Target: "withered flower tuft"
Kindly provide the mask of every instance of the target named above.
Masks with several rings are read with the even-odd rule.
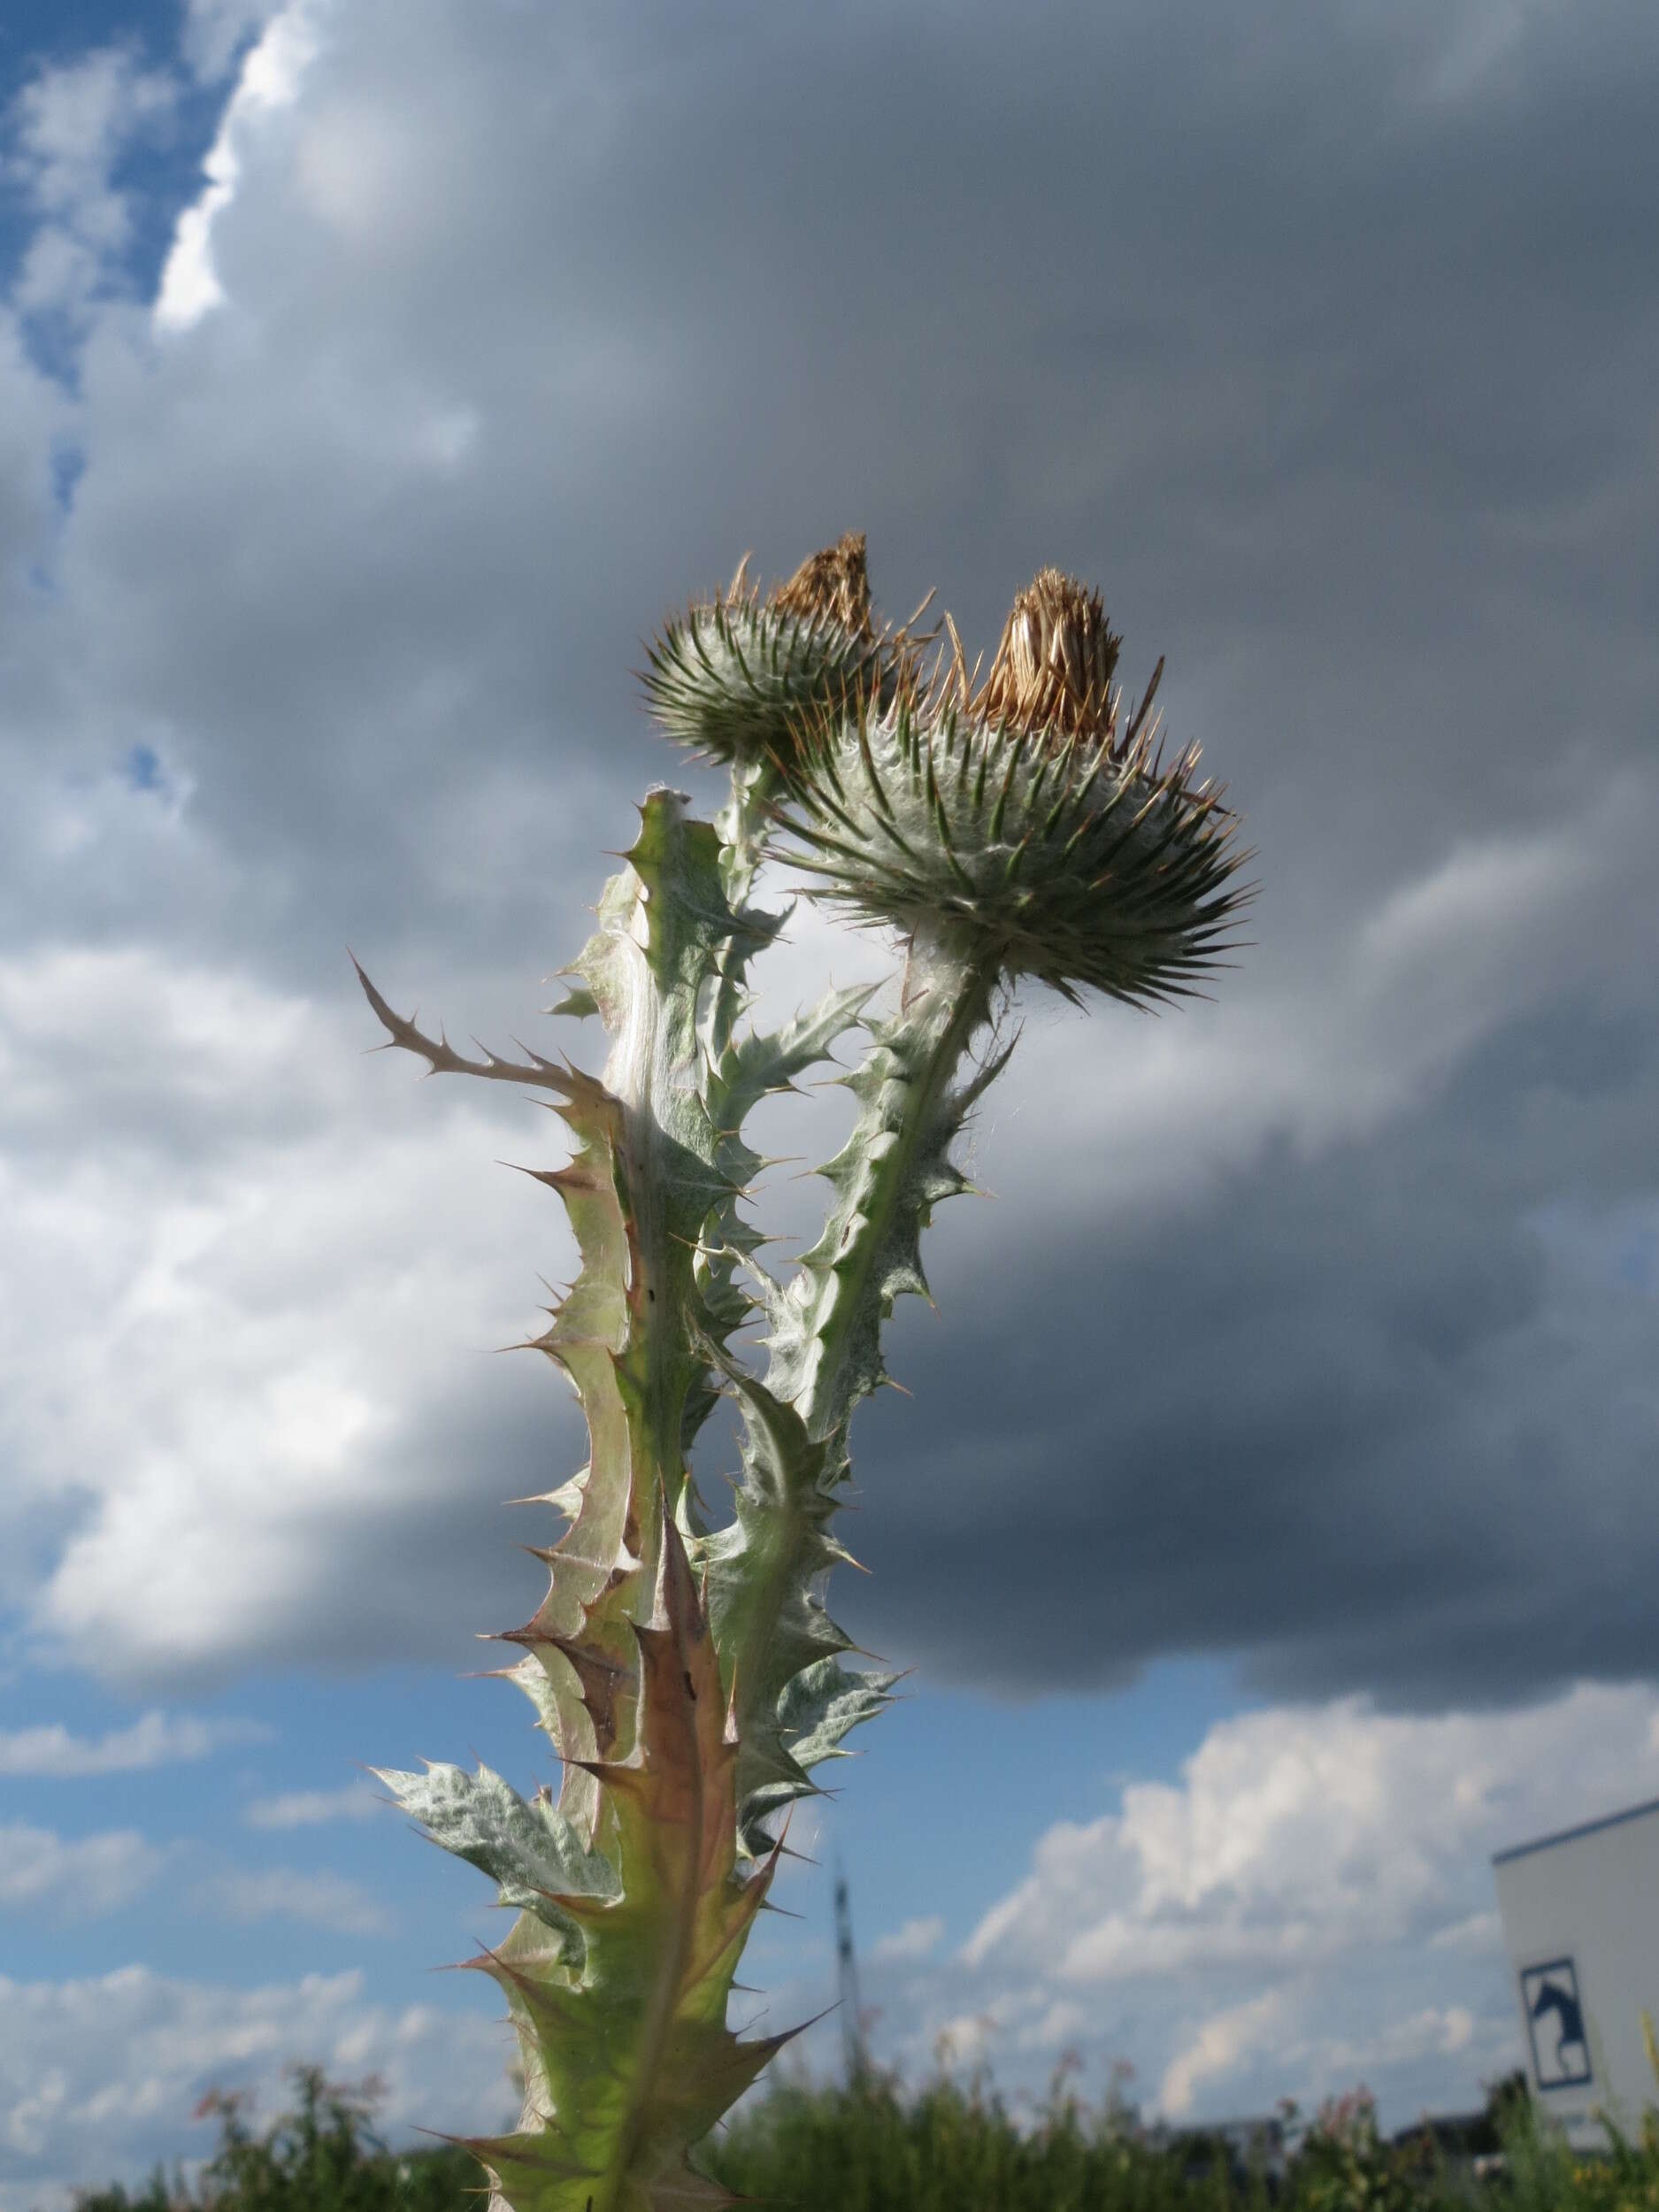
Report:
[[[1024,730],[1064,736],[1098,734],[1112,711],[1111,683],[1123,640],[1106,623],[1101,595],[1057,569],[1048,566],[1016,597],[986,682],[974,703],[982,718]]]
[[[833,546],[810,556],[785,584],[772,592],[770,603],[777,612],[811,620],[825,616],[854,634],[872,635],[872,608],[864,533],[846,533]]]

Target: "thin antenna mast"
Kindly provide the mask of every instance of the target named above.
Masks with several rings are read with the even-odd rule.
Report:
[[[849,2086],[858,2085],[867,2070],[868,2059],[864,2043],[847,1883],[843,1868],[837,1860],[834,1893],[840,1999],[844,2059]]]

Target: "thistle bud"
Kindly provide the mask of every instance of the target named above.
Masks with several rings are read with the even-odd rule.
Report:
[[[788,822],[822,897],[848,906],[866,920],[928,935],[987,976],[1034,976],[1072,997],[1082,986],[1136,1004],[1189,994],[1192,978],[1213,965],[1245,895],[1232,880],[1242,857],[1231,845],[1236,822],[1210,783],[1195,780],[1196,747],[1164,766],[1147,718],[1163,661],[1128,727],[1119,733],[1120,693],[1111,687],[1121,641],[1106,623],[1099,594],[1048,568],[1017,597],[986,684],[972,691],[958,644],[953,668],[925,695],[902,682],[887,703],[859,701],[840,712],[819,710],[804,731]]]
[[[856,696],[888,702],[910,665],[915,646],[906,629],[877,631],[872,620],[864,535],[849,532],[834,545],[810,557],[787,582],[764,596],[747,581],[748,555],[726,590],[692,604],[685,617],[671,619],[648,653],[649,667],[641,673],[649,709],[668,734],[710,759],[726,763],[771,763],[781,787],[793,788],[797,780],[800,720],[818,710],[836,709]]]

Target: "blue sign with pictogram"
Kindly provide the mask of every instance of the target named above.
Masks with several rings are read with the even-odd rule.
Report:
[[[1588,2085],[1594,2079],[1575,1965],[1569,1956],[1524,1968],[1520,1974],[1522,2005],[1531,2042],[1534,2075],[1540,2091]]]

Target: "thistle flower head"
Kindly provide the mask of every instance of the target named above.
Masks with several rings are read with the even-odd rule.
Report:
[[[1106,624],[1101,595],[1050,566],[1017,595],[979,702],[979,711],[989,719],[1028,730],[1070,733],[1099,726],[1111,715],[1111,684],[1123,640]]]
[[[877,629],[872,618],[864,533],[850,533],[803,563],[787,581],[765,595],[748,582],[748,555],[726,590],[693,603],[683,617],[672,618],[647,650],[649,665],[641,674],[649,710],[668,734],[706,758],[726,764],[770,764],[782,789],[794,789],[797,778],[801,718],[856,696],[887,700],[912,672],[916,644],[908,627]]]
[[[1121,726],[1122,695],[1112,685],[1121,641],[1106,623],[1099,594],[1048,568],[1015,601],[988,677],[974,689],[957,637],[927,690],[901,679],[886,699],[861,696],[803,718],[787,821],[823,897],[844,904],[867,922],[927,932],[956,956],[1010,979],[1029,974],[1073,997],[1081,986],[1138,1004],[1189,994],[1193,979],[1214,964],[1245,894],[1233,881],[1240,858],[1220,789],[1196,779],[1196,747],[1165,764],[1148,716],[1163,661],[1133,718]]]

